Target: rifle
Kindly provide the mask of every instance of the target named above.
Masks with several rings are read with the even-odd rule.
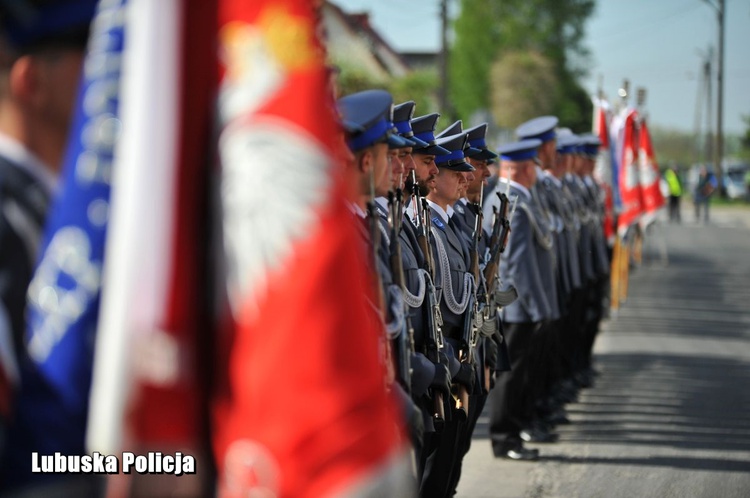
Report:
[[[382,278],[378,270],[378,251],[381,241],[381,236],[379,224],[379,216],[374,201],[367,201],[366,210],[368,219],[370,239],[371,246],[372,268],[375,279],[375,301],[374,305],[378,312],[381,323],[385,324],[385,297],[383,291],[383,285]],[[392,354],[389,342],[385,340],[385,356],[384,361],[386,373],[386,383],[388,386],[394,377],[393,366],[391,358]]]
[[[385,297],[383,293],[383,284],[381,275],[378,271],[378,251],[381,241],[381,237],[379,223],[379,215],[374,201],[368,201],[366,205],[366,209],[368,221],[371,249],[371,262],[376,284],[375,295],[375,305],[380,314],[381,319],[384,321],[384,307]]]
[[[413,179],[412,198],[415,203],[415,208],[417,215],[415,222],[417,226],[417,240],[424,257],[424,264],[423,268],[429,275],[429,280],[426,284],[426,296],[428,308],[426,314],[426,324],[428,333],[426,339],[426,356],[433,363],[440,364],[440,353],[444,346],[442,331],[442,318],[434,284],[435,273],[430,245],[428,239],[430,232],[430,224],[429,211],[425,198],[420,198],[414,173]],[[433,391],[433,421],[435,428],[438,432],[443,428],[445,421],[445,413],[443,393],[438,391]]]
[[[488,291],[493,290],[498,269],[500,258],[505,249],[510,231],[510,221],[508,217],[509,198],[503,193],[497,193],[500,200],[500,206],[499,211],[495,208],[492,209],[495,217],[495,222],[493,226],[493,232],[490,241],[490,258],[484,270],[484,274]]]
[[[467,307],[467,311],[462,332],[462,346],[459,356],[461,362],[466,362],[473,366],[475,362],[474,353],[478,336],[478,330],[475,319],[480,312],[477,291],[481,276],[479,262],[479,245],[482,234],[481,190],[480,193],[480,201],[468,207],[475,212],[475,221],[470,252],[470,272],[474,275],[475,284]],[[469,393],[465,386],[460,385],[458,391],[460,404],[468,414],[469,404]],[[489,391],[489,368],[485,366],[485,382]]]
[[[403,262],[399,238],[403,216],[402,211],[403,193],[399,187],[395,193],[388,192],[390,227],[389,261],[394,283],[403,293],[405,289],[405,281],[403,271]],[[414,333],[409,314],[408,306],[404,302],[404,318],[401,330],[395,342],[398,368],[397,375],[406,392],[411,394],[411,355],[414,350]]]

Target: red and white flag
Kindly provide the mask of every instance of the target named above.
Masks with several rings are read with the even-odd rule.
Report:
[[[622,132],[621,158],[619,165],[619,188],[622,207],[617,222],[618,235],[623,236],[629,227],[636,222],[643,212],[638,163],[638,112],[633,109],[626,109]]]
[[[644,217],[643,221],[647,224],[655,219],[657,211],[666,203],[660,188],[660,174],[656,160],[650,135],[645,118],[640,120],[639,133],[639,153],[638,157],[639,167],[639,176],[642,193]]]
[[[609,105],[605,100],[596,98],[594,100],[594,134],[600,139],[601,143],[595,166],[594,173],[595,180],[599,183],[605,193],[603,225],[604,233],[606,239],[609,245],[614,244],[615,232],[614,210],[612,152],[609,129],[608,128],[610,110]]]
[[[198,454],[206,400],[200,378],[205,376],[199,356],[199,326],[205,322],[206,301],[201,263],[204,258],[204,224],[207,202],[206,185],[213,156],[211,147],[216,89],[218,78],[215,47],[217,10],[215,2],[203,0],[129,0],[124,18],[125,27],[120,102],[121,133],[115,148],[108,238],[106,244],[101,310],[99,319],[90,402],[87,441],[88,450],[115,455],[123,451]],[[172,482],[170,492],[184,493],[202,494],[198,485],[184,476]],[[128,494],[116,484],[109,489],[112,494]],[[167,491],[151,487],[151,493],[159,494]],[[194,470],[202,470],[199,462]]]
[[[213,412],[214,446],[219,475],[219,495],[225,497],[256,496],[302,497],[347,496],[407,496],[408,461],[401,440],[401,425],[394,401],[384,388],[384,370],[378,354],[380,331],[369,317],[365,302],[368,281],[353,219],[345,204],[345,167],[334,159],[343,141],[335,114],[329,75],[324,65],[324,52],[318,37],[316,2],[309,0],[221,1],[219,41],[222,75],[219,94],[219,151],[227,293],[232,325],[220,348],[218,390]]]

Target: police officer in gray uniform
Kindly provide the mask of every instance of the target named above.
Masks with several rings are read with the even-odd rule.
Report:
[[[556,410],[554,404],[551,400],[551,388],[555,378],[559,376],[559,367],[561,354],[559,337],[562,317],[560,297],[561,286],[559,268],[561,259],[566,255],[560,251],[562,234],[556,218],[552,214],[550,206],[551,202],[541,184],[543,170],[537,165],[536,180],[530,191],[533,201],[532,206],[538,214],[538,227],[552,243],[552,250],[539,253],[538,263],[543,284],[546,290],[550,311],[543,324],[535,334],[530,350],[531,362],[535,365],[531,375],[531,388],[534,394],[536,407],[534,421],[520,436],[527,442],[555,442],[558,436],[550,431],[551,425],[546,422]],[[553,116],[542,116],[523,123],[516,130],[519,139],[537,139],[541,141],[537,153],[537,163],[546,166],[555,162],[556,146],[556,135],[555,128],[559,120]]]
[[[55,190],[68,136],[90,23],[95,11],[95,0],[67,0],[56,2],[1,2],[0,7],[0,105],[3,110],[0,120],[0,489],[6,490],[20,480],[26,480],[30,471],[27,461],[21,470],[3,459],[6,427],[13,417],[13,400],[25,361],[23,342],[25,330],[26,293],[37,258],[37,253],[51,197]]]
[[[382,341],[395,341],[399,333],[403,335],[403,300],[400,289],[394,285],[389,263],[389,256],[382,235],[381,223],[372,194],[379,195],[386,193],[392,184],[388,156],[389,147],[402,147],[407,144],[403,139],[393,134],[392,111],[392,98],[388,92],[381,90],[368,90],[340,98],[337,103],[347,134],[347,143],[354,156],[353,166],[357,174],[359,190],[357,202],[350,207],[359,221],[365,243],[364,251],[374,256],[368,259],[371,263],[371,273],[378,285],[374,290],[380,297],[374,305],[375,310],[381,317],[386,333]],[[421,411],[412,401],[408,393],[410,379],[400,378],[400,382],[392,381],[389,386],[399,402],[415,453],[421,449],[424,426]],[[386,369],[393,367],[391,358],[385,357]],[[407,375],[411,372],[401,372]]]
[[[467,182],[465,195],[454,204],[454,214],[451,218],[468,245],[475,250],[479,268],[477,285],[478,313],[481,324],[477,323],[478,331],[476,357],[476,366],[479,380],[470,399],[468,420],[464,431],[463,444],[459,448],[458,460],[453,472],[451,489],[455,491],[460,479],[462,459],[470,448],[471,438],[486,401],[489,391],[494,383],[494,372],[507,370],[510,366],[505,346],[499,327],[500,322],[493,300],[489,299],[491,292],[485,280],[484,270],[487,263],[490,235],[484,228],[481,219],[481,206],[483,189],[490,174],[488,162],[499,157],[487,147],[485,139],[488,124],[484,123],[465,131],[467,138],[467,146],[464,150],[467,162],[475,168],[474,173],[467,173]],[[479,229],[479,236],[474,232]]]
[[[577,213],[577,203],[569,187],[564,180],[569,168],[567,164],[573,160],[573,155],[577,153],[579,138],[570,132],[557,137],[557,160],[554,168],[550,169],[550,176],[545,181],[545,185],[558,191],[559,195],[557,204],[563,225],[568,254],[567,265],[570,289],[568,293],[566,322],[564,326],[566,333],[563,345],[563,380],[561,388],[565,401],[573,401],[576,396],[577,386],[573,378],[578,368],[580,353],[583,349],[582,316],[587,297],[581,270],[578,245],[580,225],[580,220]]]
[[[451,153],[435,157],[439,171],[434,184],[427,196],[429,206],[432,238],[431,243],[436,269],[436,284],[441,295],[440,306],[445,342],[453,348],[453,361],[458,359],[458,352],[463,351],[466,355],[470,346],[463,337],[464,327],[471,325],[473,307],[472,303],[475,282],[469,271],[469,250],[450,218],[453,213],[452,207],[461,194],[461,188],[466,186],[465,173],[474,170],[465,160],[463,151],[467,140],[466,133],[440,138],[437,143]],[[461,456],[458,450],[464,443],[465,433],[469,406],[453,407],[450,422],[446,422],[437,449],[428,461],[430,476],[423,483],[421,491],[424,496],[449,496],[452,492],[452,476]],[[459,371],[453,376],[457,397],[467,403],[467,398],[460,393],[472,394],[476,381],[476,369],[470,362],[461,362]]]
[[[445,365],[439,362],[433,364],[425,355],[425,313],[430,311],[425,297],[427,288],[432,284],[431,277],[425,269],[424,257],[418,243],[416,224],[420,221],[409,216],[407,209],[410,203],[419,202],[418,193],[414,196],[413,180],[415,175],[415,165],[412,155],[415,148],[423,151],[431,146],[428,143],[416,137],[410,123],[416,106],[412,100],[394,107],[394,123],[400,136],[409,141],[412,145],[408,147],[408,160],[404,165],[404,180],[397,188],[402,190],[405,201],[402,212],[403,221],[399,236],[405,285],[405,299],[409,308],[409,314],[414,333],[415,354],[412,361],[412,396],[424,410],[425,431],[434,432],[434,421],[428,389],[432,388],[440,390],[447,396],[450,389],[450,373]],[[435,146],[432,151],[436,153],[447,154],[447,150]]]
[[[543,275],[545,269],[538,264],[553,249],[551,235],[541,227],[542,219],[530,190],[536,181],[535,159],[541,140],[529,139],[500,146],[501,172],[506,168],[510,174],[509,197],[515,206],[511,221],[511,230],[508,245],[499,267],[500,278],[504,289],[514,286],[518,293],[518,299],[502,309],[502,320],[511,360],[511,370],[499,375],[494,389],[490,393],[488,401],[491,407],[489,429],[494,456],[516,460],[534,460],[538,458],[538,450],[524,448],[521,432],[530,425],[534,417],[534,394],[529,384],[535,365],[530,364],[533,336],[551,315],[551,309]],[[506,184],[498,181],[498,190]],[[486,214],[492,204],[484,208]]]
[[[581,315],[581,322],[580,333],[581,341],[579,345],[578,358],[574,380],[579,387],[589,387],[593,381],[593,376],[590,367],[591,363],[590,352],[593,341],[592,337],[596,315],[595,308],[592,304],[596,299],[598,278],[596,269],[594,256],[596,251],[595,231],[597,230],[596,214],[588,200],[589,194],[583,179],[585,141],[579,136],[575,147],[576,151],[569,163],[569,171],[565,174],[564,183],[568,188],[575,202],[577,215],[580,222],[578,248],[582,283],[584,288],[583,309]]]
[[[37,259],[40,241],[51,200],[56,188],[70,129],[90,24],[96,8],[96,0],[64,0],[48,2],[30,0],[25,2],[0,2],[0,143],[0,495],[12,490],[36,496],[46,496],[53,492],[83,495],[95,493],[99,481],[73,476],[32,475],[28,460],[21,457],[27,445],[34,444],[22,426],[29,420],[19,420],[16,403],[20,379],[34,378],[35,370],[24,345],[27,290]],[[14,445],[4,456],[5,428],[8,423],[17,424],[13,429]]]
[[[590,384],[593,379],[594,372],[591,366],[591,356],[594,342],[599,329],[599,323],[603,315],[609,280],[610,264],[603,224],[605,195],[603,190],[593,178],[594,167],[601,143],[599,138],[591,134],[581,136],[582,147],[581,154],[582,158],[580,173],[585,194],[584,201],[590,213],[590,226],[593,252],[592,256],[595,279],[590,296],[589,304],[590,312],[590,319],[587,330],[586,354],[585,356],[587,364],[583,374],[584,382]]]
[[[427,338],[430,333],[426,328],[428,325],[427,314],[432,313],[429,296],[434,294],[434,286],[431,275],[426,268],[425,257],[418,243],[417,225],[422,221],[411,215],[408,206],[421,201],[420,195],[414,184],[416,176],[413,155],[414,150],[436,154],[448,154],[447,150],[427,142],[415,136],[410,121],[413,116],[415,105],[412,100],[394,107],[394,124],[400,136],[408,141],[411,145],[407,147],[406,161],[403,162],[403,178],[411,181],[397,181],[393,189],[402,191],[405,200],[399,237],[400,248],[404,279],[404,299],[408,307],[408,315],[413,331],[414,353],[411,358],[411,396],[422,412],[425,429],[422,448],[417,457],[417,478],[419,483],[423,479],[426,456],[433,450],[435,425],[445,422],[437,417],[435,407],[436,392],[441,393],[444,400],[450,397],[451,376],[447,366],[447,360],[434,362],[427,358]]]
[[[436,144],[434,130],[440,115],[435,113],[414,118],[410,122],[414,139],[422,140],[425,145],[414,145],[412,153],[416,175],[407,177],[407,190],[412,193],[406,206],[405,215],[414,231],[415,238],[410,238],[412,247],[420,249],[414,253],[418,258],[420,269],[429,270],[431,277],[435,264],[431,246],[433,236],[429,228],[430,220],[430,209],[424,209],[422,199],[435,187],[435,179],[439,172],[435,162],[437,157],[449,154],[448,150]],[[443,411],[440,427],[435,427],[435,432],[426,432],[424,448],[421,459],[422,477],[420,484],[420,496],[441,496],[435,490],[446,488],[446,468],[453,454],[451,440],[455,440],[455,421],[452,415],[452,395],[437,379],[433,383],[430,402],[427,407],[432,419],[437,421],[436,411]],[[419,311],[417,320],[421,320],[422,326],[415,330],[415,346],[437,362],[446,365],[449,370],[448,382],[459,373],[461,366],[450,344],[442,340],[442,319],[439,306],[439,290],[435,288],[436,280],[425,275],[425,296]],[[440,393],[444,403],[440,403]]]

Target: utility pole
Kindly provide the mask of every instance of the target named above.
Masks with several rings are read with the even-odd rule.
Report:
[[[711,62],[713,58],[713,48],[709,47],[707,58],[704,65],[704,75],[706,87],[706,126],[705,149],[704,156],[706,162],[714,161],[714,170],[716,170],[716,158],[714,154],[715,149],[714,144],[713,124],[712,122],[713,116],[712,75]]]
[[[723,167],[724,138],[723,133],[723,102],[724,86],[723,82],[724,76],[724,50],[725,28],[725,0],[718,0],[719,43],[718,48],[717,87],[717,114],[716,141],[714,153],[715,161],[715,172],[717,179],[721,196],[724,197],[726,193],[723,187]]]
[[[448,24],[447,7],[447,0],[440,0],[441,35],[441,46],[439,60],[439,66],[440,86],[439,99],[440,113],[448,113],[448,72],[447,68],[448,64],[447,39]]]
[[[725,19],[725,0],[703,0],[716,10],[718,23],[718,50],[717,73],[717,106],[716,135],[715,144],[713,152],[713,161],[714,171],[719,187],[720,194],[724,196],[723,184],[722,180],[723,172],[722,168],[724,140],[723,133],[723,123],[724,59]]]

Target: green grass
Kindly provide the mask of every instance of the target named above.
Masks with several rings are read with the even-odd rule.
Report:
[[[748,200],[723,198],[719,196],[713,196],[710,200],[711,205],[721,206],[742,207],[749,208],[750,204]]]

